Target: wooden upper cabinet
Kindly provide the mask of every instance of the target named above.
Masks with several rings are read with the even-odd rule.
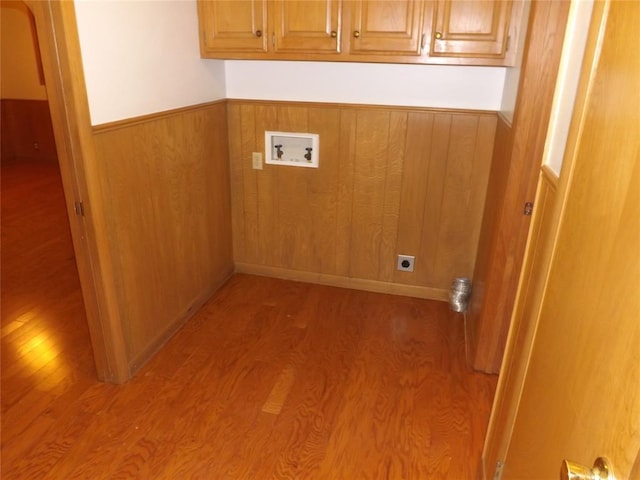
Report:
[[[199,22],[201,55],[205,57],[214,58],[218,55],[227,59],[238,53],[259,54],[267,52],[268,46],[267,23],[267,0],[198,0],[198,14]]]
[[[439,0],[434,3],[430,56],[460,57],[504,58],[507,48],[512,6],[512,2],[504,0]]]
[[[273,2],[271,13],[272,27],[272,45],[274,53],[307,53],[336,54],[340,52],[341,0],[277,0]]]
[[[353,61],[399,63],[493,65],[512,65],[523,37],[522,28],[526,23],[523,13],[526,0],[239,0],[198,0],[201,54],[205,58]],[[506,51],[511,36],[511,49]]]
[[[349,35],[349,54],[407,55],[420,55],[424,40],[424,16],[425,2],[421,0],[358,0],[349,2],[350,24],[350,30],[345,33]]]

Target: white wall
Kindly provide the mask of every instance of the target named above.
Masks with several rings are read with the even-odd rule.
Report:
[[[501,103],[506,68],[486,67],[380,64],[323,62],[247,61],[226,61],[226,89],[228,98],[272,100],[350,103],[490,110],[499,110]]]
[[[519,88],[520,78],[522,71],[522,63],[524,54],[528,21],[530,15],[531,1],[527,0],[522,2],[521,6],[522,10],[522,17],[517,31],[518,39],[512,40],[512,44],[517,44],[519,48],[513,67],[507,68],[500,111],[505,119],[511,124],[513,121]]]
[[[557,80],[543,159],[543,163],[549,167],[559,176],[560,175],[570,127],[585,48],[593,7],[593,0],[572,0],[567,25]]]
[[[311,62],[202,60],[199,55],[196,0],[75,0],[76,13],[92,123],[94,125],[225,98],[332,102],[490,110],[500,110],[506,69],[498,67],[485,67]]]
[[[75,4],[81,50],[92,124],[99,124],[211,101],[226,97],[224,79],[224,61],[201,60],[199,53],[197,12],[195,0],[76,0]]]
[[[28,10],[24,3],[15,2],[9,3],[2,3],[0,18],[1,22],[0,29],[1,34],[0,43],[0,97],[4,99],[47,100],[46,88],[40,81],[33,33]]]

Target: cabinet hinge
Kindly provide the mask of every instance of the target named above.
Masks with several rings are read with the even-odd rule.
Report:
[[[508,51],[509,51],[511,41],[511,37],[510,34],[507,38],[505,48],[505,52]]]
[[[79,201],[75,201],[77,202],[74,202],[74,210],[76,215],[84,217],[85,215],[83,202]]]

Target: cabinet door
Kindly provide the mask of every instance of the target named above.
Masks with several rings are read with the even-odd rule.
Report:
[[[242,52],[247,53],[259,53],[266,52],[268,47],[266,27],[266,0],[198,0],[198,8],[201,36],[200,40],[202,56],[210,54]]]
[[[350,31],[349,54],[410,55],[420,55],[424,40],[423,33],[424,0],[357,0],[349,3],[350,9]]]
[[[340,53],[340,24],[341,0],[277,0],[273,2],[272,19],[272,33],[273,51],[277,53],[285,52],[308,53]]]
[[[503,58],[506,52],[509,24],[512,6],[512,2],[503,0],[437,0],[434,5],[432,38],[430,55],[453,57],[457,56],[487,58]]]

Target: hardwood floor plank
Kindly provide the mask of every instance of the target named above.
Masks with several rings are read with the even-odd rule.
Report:
[[[3,174],[2,261],[2,479],[174,479],[178,478],[253,479],[285,478],[298,479],[383,479],[474,479],[497,378],[470,371],[465,364],[463,320],[439,302],[246,275],[234,275],[128,384],[116,386],[97,382],[74,263],[68,259],[69,245],[56,240],[43,247],[33,240],[21,244],[17,237],[49,220],[59,225],[64,217],[30,198],[20,203],[19,196],[31,197],[31,188],[56,183],[39,177],[56,174],[51,168]],[[40,274],[36,263],[48,261],[55,275]],[[14,210],[18,204],[30,207],[19,214]]]
[[[262,412],[278,415],[281,411],[284,403],[295,379],[296,370],[291,366],[286,366],[281,372],[267,399],[261,408]]]

